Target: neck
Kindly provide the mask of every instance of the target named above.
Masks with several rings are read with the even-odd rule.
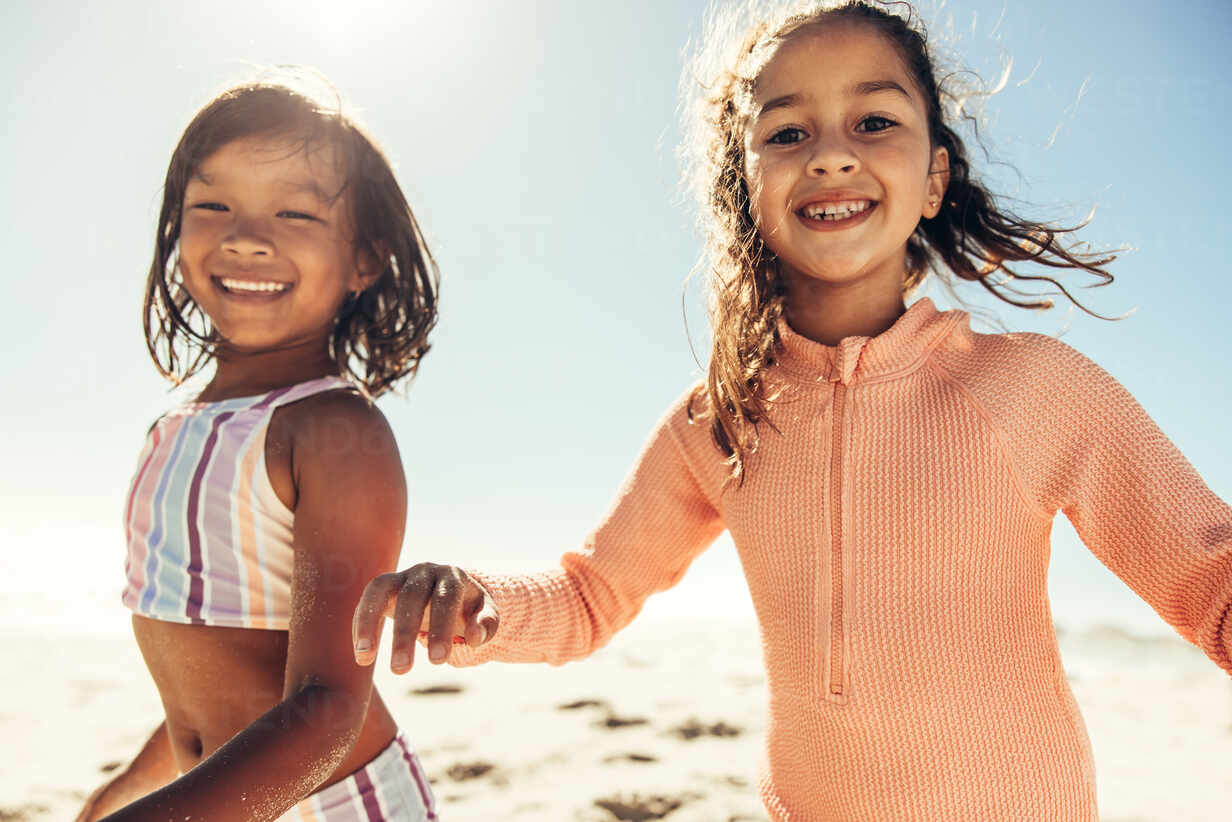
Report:
[[[906,310],[901,284],[901,274],[890,278],[864,279],[850,283],[829,283],[807,276],[786,278],[785,316],[792,329],[802,336],[827,346],[834,346],[847,337],[874,337],[889,329]]]
[[[318,339],[273,350],[252,352],[220,347],[215,355],[216,371],[210,382],[198,397],[198,401],[209,402],[258,394],[325,376],[340,375],[341,367],[329,354],[327,341]]]

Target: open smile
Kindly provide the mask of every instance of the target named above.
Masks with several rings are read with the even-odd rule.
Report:
[[[275,299],[284,294],[292,288],[292,283],[270,280],[263,280],[216,276],[211,276],[212,281],[216,288],[229,295],[248,299],[267,300]]]
[[[877,201],[865,199],[853,199],[851,200],[810,203],[796,210],[796,214],[803,224],[811,230],[822,231],[839,230],[855,226],[865,221],[878,205]]]

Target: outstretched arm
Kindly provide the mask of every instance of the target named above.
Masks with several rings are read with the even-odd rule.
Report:
[[[354,746],[365,718],[371,693],[371,669],[355,665],[349,633],[353,605],[367,580],[393,567],[400,547],[405,520],[405,483],[394,439],[380,413],[358,397],[332,392],[310,399],[313,423],[295,427],[292,462],[297,493],[294,529],[295,558],[290,632],[282,701],[181,778],[108,818],[108,822],[193,818],[217,822],[274,820],[333,775]]]
[[[1123,386],[1096,364],[1062,343],[1052,341],[1057,359],[1055,372],[1061,383],[1052,394],[1054,431],[1042,448],[1054,449],[1043,490],[1071,521],[1084,544],[1186,639],[1197,645],[1220,666],[1232,674],[1232,508],[1211,491],[1199,474]]]
[[[537,575],[500,576],[428,564],[372,581],[355,611],[356,660],[371,665],[385,616],[394,617],[394,672],[406,672],[417,635],[427,627],[431,659],[462,666],[493,660],[558,664],[592,653],[637,614],[648,595],[671,587],[682,577],[692,560],[722,532],[724,526],[709,489],[704,487],[688,461],[678,431],[685,425],[687,393],[671,407],[650,437],[609,512],[582,549],[564,554],[559,567]],[[453,635],[465,638],[465,643],[450,643]]]

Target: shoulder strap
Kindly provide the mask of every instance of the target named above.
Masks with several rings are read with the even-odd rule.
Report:
[[[328,376],[278,389],[268,394],[254,406],[272,410],[280,406],[297,401],[316,394],[332,390],[345,389],[356,390],[354,384],[344,378],[336,376]]]

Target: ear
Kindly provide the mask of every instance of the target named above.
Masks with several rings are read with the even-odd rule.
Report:
[[[925,195],[925,201],[922,212],[924,217],[930,219],[936,216],[940,212],[949,181],[950,175],[948,151],[945,147],[937,147],[933,152]]]

